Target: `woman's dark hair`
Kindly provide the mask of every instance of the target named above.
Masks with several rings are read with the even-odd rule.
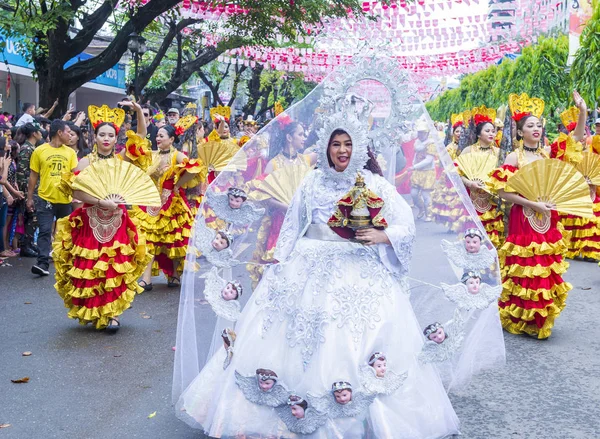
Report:
[[[100,128],[104,126],[109,126],[115,129],[115,135],[117,134],[118,128],[119,127],[115,127],[115,124],[111,122],[103,122],[99,124],[94,128],[94,134],[98,135],[97,134]]]
[[[19,143],[13,140],[12,139],[9,143],[9,144],[11,148],[11,156],[14,162],[18,164],[18,159]]]
[[[14,137],[13,136],[13,140],[14,140],[20,145],[24,144],[24,143],[27,139],[27,138],[23,133],[23,127],[25,126],[22,126],[18,128]]]
[[[75,124],[70,122],[68,124],[71,130],[75,132],[78,135],[77,148],[78,149],[77,154],[78,160],[88,155],[90,152],[86,141],[79,126],[75,125]]]
[[[169,138],[173,137],[174,138],[174,142],[176,142],[179,140],[179,136],[177,135],[174,127],[168,124],[159,129],[159,131],[162,129],[166,131]]]
[[[296,121],[292,121],[282,127],[282,129],[278,131],[278,135],[274,136],[269,149],[269,160],[273,159],[276,156],[283,151],[286,146],[287,142],[287,135],[292,135],[301,124]]]
[[[380,166],[377,161],[375,156],[371,149],[368,149],[368,154],[369,158],[363,169],[366,169],[377,175],[384,176]],[[345,130],[339,129],[335,129],[332,133],[328,142],[327,151],[327,157],[329,166],[332,167],[334,166],[329,154],[329,148],[335,136],[343,134],[349,135]]]
[[[522,131],[525,124],[526,124],[527,120],[531,118],[536,116],[530,114],[521,118],[516,124],[517,128],[516,137],[517,140],[524,140],[522,139],[524,138],[517,133],[521,130]]]
[[[494,126],[495,125],[491,122],[488,121],[482,122],[476,125],[475,134],[478,139],[480,135],[483,130],[484,127],[488,124],[492,125],[493,128]]]
[[[20,127],[20,131],[23,136],[24,136],[26,140],[33,136],[36,132],[41,132],[41,128],[31,123],[26,123]]]
[[[41,139],[38,141],[36,146],[38,146],[46,142],[48,138],[48,131],[41,129],[42,139]]]

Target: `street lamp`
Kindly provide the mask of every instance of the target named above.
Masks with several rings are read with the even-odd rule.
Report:
[[[140,94],[138,88],[138,74],[139,62],[143,55],[147,49],[145,42],[146,42],[145,38],[139,35],[135,32],[133,32],[129,35],[128,48],[132,54],[134,61],[135,68],[134,73],[134,95],[137,100]]]

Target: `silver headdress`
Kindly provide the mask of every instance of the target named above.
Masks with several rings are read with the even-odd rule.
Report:
[[[484,239],[482,232],[479,229],[475,228],[468,228],[464,233],[464,237],[472,237],[476,236],[479,237],[482,242]]]
[[[227,238],[228,244],[230,247],[233,243],[234,239],[232,234],[225,230],[220,230],[216,233],[219,234],[220,234],[225,237],[226,240]]]
[[[339,382],[334,382],[332,385],[332,392],[334,392],[344,390],[348,390],[352,391],[352,386],[349,382],[343,381],[337,381]]]
[[[464,272],[461,278],[461,282],[464,283],[469,279],[474,278],[482,279],[481,278],[481,274],[477,271],[467,271],[465,272]]]
[[[441,323],[437,322],[434,323],[429,325],[424,329],[423,333],[427,339],[432,333],[433,333],[437,331],[437,330],[441,328],[443,329],[443,325]]]
[[[382,358],[386,359],[386,357],[384,353],[382,352],[375,352],[370,358],[370,359],[368,362],[369,366],[372,366],[378,359]]]
[[[290,395],[287,401],[287,404],[290,406],[299,405],[306,401],[301,397],[297,395]]]
[[[247,195],[245,191],[241,189],[234,187],[229,187],[227,191],[228,196],[232,196],[238,198],[242,198],[245,200],[247,199]]]

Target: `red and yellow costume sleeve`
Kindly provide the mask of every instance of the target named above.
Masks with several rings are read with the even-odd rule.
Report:
[[[181,179],[184,174],[189,173],[195,176],[190,180],[180,187],[187,188],[192,188],[205,181],[207,177],[207,169],[202,160],[198,159],[190,159],[186,157],[182,162],[176,165],[176,180]]]
[[[496,193],[500,190],[507,192],[512,192],[507,186],[508,179],[518,171],[518,168],[510,165],[503,165],[490,173],[489,178],[486,184],[488,188],[491,192]]]
[[[583,157],[583,147],[581,143],[576,141],[569,135],[562,133],[560,133],[558,137],[551,145],[551,152],[550,157],[558,159],[575,165],[581,161]]]
[[[142,170],[145,171],[149,168],[152,163],[152,153],[150,147],[150,143],[147,139],[143,138],[133,131],[130,130],[126,132],[127,138],[125,153],[126,157],[134,164]]]

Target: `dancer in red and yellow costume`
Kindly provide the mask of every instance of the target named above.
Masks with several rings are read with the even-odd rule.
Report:
[[[432,194],[432,207],[431,211],[436,222],[447,227],[449,231],[457,232],[463,229],[461,219],[465,213],[462,202],[459,197],[451,181],[446,177],[438,180]],[[463,113],[459,114],[452,114],[450,119],[451,123],[448,129],[451,131],[451,140],[446,146],[446,150],[452,161],[456,160],[460,153],[458,147],[458,143],[463,131],[464,127]]]
[[[309,154],[302,154],[300,151],[304,151],[306,136],[303,126],[299,123],[291,120],[285,113],[278,115],[277,122],[282,126],[280,136],[270,139],[269,160],[265,168],[264,174],[256,179],[253,186],[257,189],[251,194],[253,199],[262,201],[268,209],[268,214],[264,217],[257,234],[256,247],[252,259],[262,264],[274,262],[273,255],[275,250],[275,246],[288,206],[287,202],[292,200],[278,199],[260,190],[262,180],[271,179],[277,179],[280,172],[285,169],[303,176],[312,168],[315,159]],[[263,265],[253,264],[248,266],[253,283],[257,284],[262,275]],[[297,187],[287,187],[289,194],[293,195]]]
[[[56,269],[56,289],[69,310],[68,317],[78,319],[82,325],[91,323],[98,329],[117,330],[120,325],[118,318],[131,304],[136,294],[144,290],[136,283],[151,258],[147,251],[145,240],[129,217],[125,206],[108,199],[100,199],[80,189],[73,191],[73,196],[85,203],[69,216],[58,221],[53,248],[53,257]],[[62,189],[71,192],[76,181],[75,176],[95,163],[125,160],[143,168],[149,164],[150,155],[142,109],[138,104],[124,101],[120,105],[133,107],[138,116],[138,133],[127,132],[127,147],[116,156],[114,150],[118,132],[126,113],[121,109],[110,109],[105,105],[101,107],[89,106],[89,117],[94,127],[96,139],[93,152],[80,160],[74,174],[64,175]],[[148,189],[153,192],[154,197],[158,202],[158,195],[148,180]],[[105,182],[91,181],[92,185],[101,185]],[[147,179],[143,172],[139,171],[140,176]]]
[[[585,120],[586,114],[576,107],[571,107],[560,114],[561,121],[568,131],[568,135],[561,133],[558,138],[551,146],[553,156],[569,162],[578,168],[587,179],[590,189],[590,196],[593,202],[594,219],[585,218],[571,214],[559,213],[560,222],[570,237],[567,243],[568,249],[565,256],[571,259],[578,257],[593,261],[600,261],[600,197],[596,194],[598,179],[596,175],[600,171],[596,171],[600,165],[600,155],[592,149],[581,154],[586,148],[579,143],[585,136]],[[589,179],[594,178],[594,183]]]
[[[161,196],[162,206],[158,208],[143,208],[135,209],[136,219],[147,240],[150,253],[154,256],[153,263],[148,266],[139,284],[147,291],[152,290],[151,275],[158,275],[160,269],[167,277],[169,287],[178,287],[189,240],[194,219],[191,208],[184,191],[199,184],[207,178],[201,160],[197,159],[190,159],[174,148],[174,144],[183,133],[197,122],[197,117],[190,115],[180,119],[175,126],[166,125],[158,130],[156,139],[158,150],[153,152],[152,163],[147,172],[154,182]]]
[[[459,165],[459,170],[464,183],[467,188],[474,206],[492,244],[497,248],[502,244],[504,237],[504,229],[503,214],[498,204],[490,194],[486,190],[485,181],[478,179],[470,180],[462,171]],[[472,109],[471,113],[473,118],[472,128],[477,139],[476,143],[464,149],[460,156],[465,158],[470,154],[478,154],[487,155],[493,157],[491,170],[498,165],[500,151],[495,142],[496,138],[496,130],[494,123],[496,116],[496,110],[483,106]]]
[[[523,146],[507,156],[504,165],[492,172],[488,186],[502,198],[513,205],[509,215],[507,240],[498,251],[502,267],[503,289],[499,302],[501,322],[505,330],[514,334],[525,334],[541,339],[549,338],[555,320],[566,305],[567,292],[573,287],[560,277],[568,269],[568,263],[562,260],[566,245],[558,227],[558,215],[553,204],[537,201],[531,201],[512,191],[507,184],[508,180],[522,168],[528,164],[549,158],[549,153],[543,147],[543,125],[541,119],[544,107],[544,101],[537,98],[531,98],[525,93],[519,96],[512,94],[509,98],[510,109],[516,122],[517,139],[523,141]]]

